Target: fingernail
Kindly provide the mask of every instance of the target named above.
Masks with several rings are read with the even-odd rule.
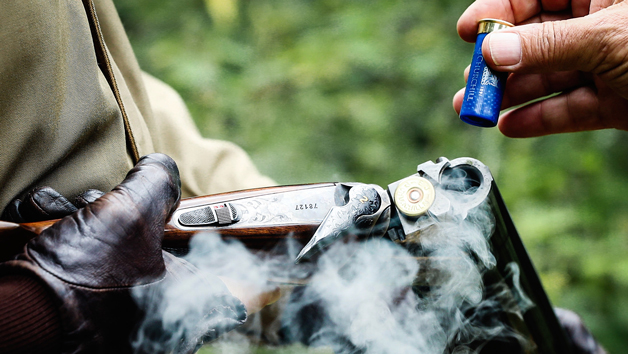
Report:
[[[496,32],[488,35],[490,53],[494,63],[498,66],[510,66],[518,64],[521,60],[521,55],[522,53],[520,36],[516,33],[502,33]]]

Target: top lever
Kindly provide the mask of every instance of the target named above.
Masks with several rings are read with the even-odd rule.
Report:
[[[390,199],[386,191],[377,185],[347,184],[341,184],[349,188],[346,198],[346,204],[332,207],[327,214],[313,236],[297,256],[295,262],[298,263],[303,260],[307,260],[337,240],[345,236],[351,235],[358,238],[375,237],[382,236],[388,228],[390,217]]]

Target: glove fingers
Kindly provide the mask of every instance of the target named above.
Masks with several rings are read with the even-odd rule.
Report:
[[[164,275],[165,267],[161,252],[161,241],[166,220],[176,207],[180,197],[180,182],[177,167],[173,160],[163,154],[153,154],[142,158],[128,174],[124,181],[113,190],[74,214],[59,221],[30,242],[28,247],[29,253],[41,266],[58,277],[69,282],[102,288],[102,287],[129,286],[153,281]]]
[[[31,215],[34,219],[38,215],[46,216],[49,219],[61,218],[75,212],[77,208],[63,196],[55,190],[49,187],[42,187],[34,190],[33,192],[29,193],[21,205],[22,206],[21,215],[30,220]]]
[[[55,219],[59,219],[75,212],[79,209],[84,207],[88,204],[93,202],[105,193],[95,189],[90,189],[82,193],[74,199],[74,203],[71,202],[55,190],[49,187],[39,187],[30,191],[23,200],[17,199],[12,200],[5,209],[2,215],[2,220],[10,221],[19,223],[26,222],[32,222]]]
[[[105,194],[105,193],[99,190],[95,189],[90,189],[86,191],[77,196],[74,201],[74,205],[78,208],[82,208],[88,205],[88,204],[92,203]]]
[[[20,215],[19,210],[19,206],[22,201],[16,198],[11,201],[4,210],[1,217],[1,220],[14,222],[19,223],[25,222],[24,218]]]
[[[16,199],[11,202],[5,211],[4,215],[6,215],[5,220],[16,222],[33,222],[61,218],[73,213],[78,209],[75,206],[59,193],[55,190],[49,187],[38,187],[29,192],[23,200]]]

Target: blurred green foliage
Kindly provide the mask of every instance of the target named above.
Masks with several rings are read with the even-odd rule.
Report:
[[[284,184],[327,181],[357,181],[384,185],[413,173],[417,164],[443,156],[451,158],[466,156],[478,158],[491,168],[554,305],[576,310],[608,350],[618,353],[628,346],[628,176],[626,132],[603,131],[518,140],[505,138],[495,129],[481,129],[461,123],[450,105],[454,93],[464,85],[462,70],[469,64],[473,47],[458,38],[455,25],[458,17],[471,2],[456,0],[405,1],[401,0],[181,0],[177,1],[127,0],[116,3],[142,68],[173,86],[182,94],[204,136],[234,141],[246,149],[262,171]]]

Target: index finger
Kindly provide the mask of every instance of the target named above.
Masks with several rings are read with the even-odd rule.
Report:
[[[498,123],[498,127],[503,134],[509,137],[534,137],[552,134],[609,128],[611,122],[605,121],[599,114],[599,103],[594,90],[589,87],[581,87],[575,90],[518,108],[502,115]]]
[[[541,11],[541,3],[537,0],[478,0],[469,6],[461,16],[458,21],[457,26],[458,33],[463,40],[470,42],[475,42],[477,30],[478,21],[484,18],[494,18],[510,22],[514,24],[521,22],[537,14]]]
[[[457,25],[457,29],[460,36],[463,40],[470,42],[475,42],[477,30],[478,21],[484,18],[493,18],[507,21],[516,24],[523,22],[543,12],[554,12],[566,10],[570,7],[570,0],[478,0],[469,6],[459,19]],[[590,0],[580,0],[580,2],[584,1],[588,2]]]

